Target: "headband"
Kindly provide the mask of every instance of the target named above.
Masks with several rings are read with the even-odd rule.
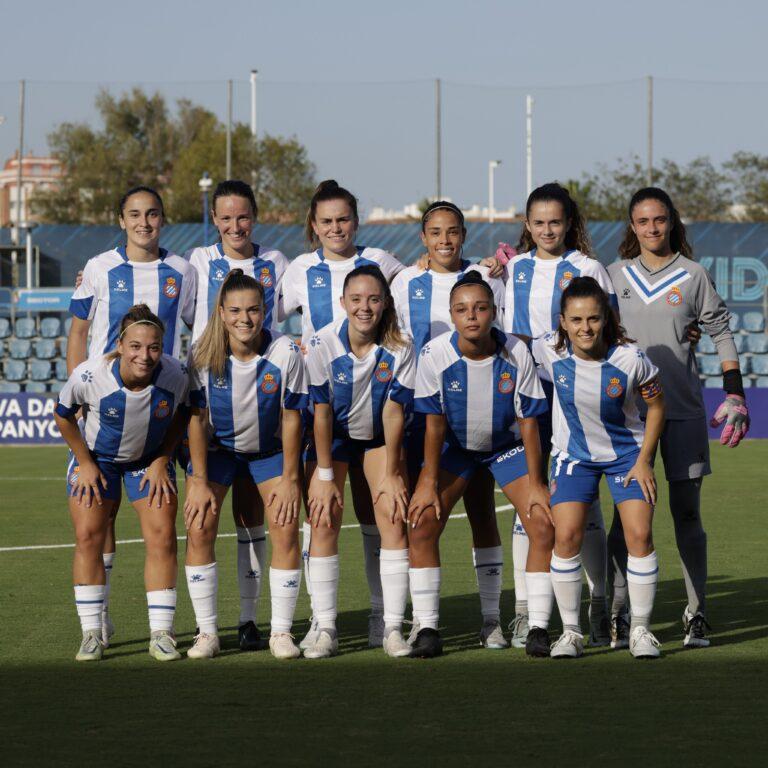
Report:
[[[136,325],[141,324],[147,324],[155,326],[160,332],[162,335],[164,332],[162,327],[153,321],[148,319],[140,319],[131,323],[122,330],[118,338],[121,340],[128,329]]]

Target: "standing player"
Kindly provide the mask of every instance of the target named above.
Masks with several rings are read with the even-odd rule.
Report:
[[[414,657],[432,657],[442,653],[442,643],[438,631],[440,571],[439,539],[453,506],[466,490],[469,480],[479,469],[488,467],[509,500],[523,513],[522,521],[532,533],[529,561],[533,567],[549,559],[552,543],[547,537],[549,496],[541,472],[541,454],[536,417],[548,407],[531,357],[525,343],[492,327],[496,314],[492,289],[475,270],[469,272],[453,285],[449,297],[452,322],[457,331],[444,333],[425,345],[418,360],[414,410],[427,415],[423,467],[409,507],[410,586],[414,617],[421,627],[411,649]]]
[[[392,282],[392,289],[401,327],[413,337],[417,356],[428,341],[454,328],[450,315],[449,294],[455,283],[470,271],[478,272],[491,286],[500,317],[504,302],[504,285],[500,279],[488,277],[488,267],[473,264],[462,258],[462,249],[466,236],[464,216],[455,204],[445,201],[436,201],[427,208],[422,217],[422,240],[427,250],[425,263],[405,268]],[[486,468],[481,468],[472,477],[464,495],[464,501],[472,529],[473,541],[473,561],[480,595],[483,623],[479,637],[483,646],[492,649],[502,649],[508,646],[500,625],[500,600],[502,585],[503,554],[495,514],[495,484],[493,476]],[[407,453],[411,488],[415,486],[423,461],[423,439],[426,417],[422,414],[415,414],[408,426]],[[418,632],[419,626],[414,623],[413,639]]]
[[[87,262],[70,304],[72,318],[67,347],[67,368],[70,375],[78,365],[90,357],[97,357],[114,350],[122,318],[134,304],[145,303],[162,321],[166,329],[163,339],[163,353],[179,358],[181,351],[182,321],[191,327],[194,317],[195,289],[195,273],[186,260],[160,247],[159,242],[164,219],[163,203],[159,193],[148,187],[140,186],[128,190],[119,201],[119,224],[126,234],[126,244],[97,255]],[[111,574],[114,568],[115,552],[114,519],[104,540],[104,560],[107,576],[102,625],[104,633],[103,640],[106,647],[114,629],[108,613]],[[112,514],[116,516],[119,506],[119,497]]]
[[[317,623],[317,640],[303,651],[306,658],[322,658],[334,655],[338,648],[336,624],[339,571],[338,536],[341,524],[345,478],[352,460],[362,466],[374,504],[377,525],[381,535],[380,574],[383,593],[384,650],[390,657],[410,656],[410,647],[401,633],[408,593],[408,547],[405,529],[408,501],[403,445],[405,410],[412,404],[415,369],[411,340],[401,334],[387,281],[377,266],[363,265],[350,272],[345,279],[341,303],[347,317],[323,328],[310,338],[307,359],[311,398],[314,404],[314,444],[316,467],[308,487],[309,517],[314,528],[309,555],[314,619]]]
[[[252,230],[256,222],[258,209],[252,188],[243,181],[228,180],[218,184],[213,195],[211,215],[221,240],[213,245],[193,249],[186,255],[197,274],[197,295],[192,340],[193,344],[202,336],[216,303],[218,291],[231,268],[238,268],[261,283],[264,295],[264,329],[275,330],[278,322],[277,301],[283,275],[288,264],[286,257],[278,250],[262,246],[252,240]],[[233,483],[232,505],[237,537],[237,570],[240,599],[240,614],[238,624],[239,645],[242,650],[255,650],[264,647],[256,623],[263,575],[266,571],[266,539],[261,498],[249,476],[237,476]]]
[[[664,404],[657,369],[637,346],[627,339],[601,286],[591,277],[575,277],[562,293],[559,331],[533,341],[533,355],[555,384],[550,492],[556,539],[551,562],[551,577],[563,624],[563,635],[552,645],[551,658],[579,657],[584,649],[579,619],[582,567],[581,547],[589,506],[597,496],[600,479],[604,474],[623,523],[629,556],[627,576],[633,611],[629,648],[636,658],[658,658],[660,644],[648,630],[658,578],[658,562],[652,539],[652,517],[657,492],[652,463],[664,421]],[[639,393],[647,407],[645,427],[640,419],[634,396]]]
[[[526,217],[516,254],[506,264],[507,275],[504,322],[505,330],[527,339],[538,338],[557,329],[561,294],[576,276],[593,276],[610,297],[614,294],[606,269],[591,255],[591,246],[583,217],[567,190],[555,182],[534,189],[526,202]],[[526,645],[527,652],[537,656],[549,654],[548,627],[553,598],[550,578],[542,572],[533,572],[526,564],[528,541],[518,518],[513,530],[513,564],[515,575],[516,616],[512,625],[514,646]],[[591,644],[607,645],[610,639],[606,602],[606,535],[599,499],[597,497],[590,508],[582,554],[591,596],[590,612]],[[551,411],[546,411],[538,421],[545,456],[549,451],[552,432]],[[544,378],[543,385],[549,404],[552,400],[552,384]]]
[[[669,196],[663,190],[651,187],[636,191],[629,204],[629,223],[619,251],[622,259],[608,267],[617,294],[622,323],[659,368],[667,402],[666,421],[661,438],[661,453],[669,489],[669,501],[684,575],[688,602],[683,614],[684,648],[707,647],[705,605],[707,570],[707,539],[701,522],[700,497],[703,476],[711,473],[706,417],[695,358],[687,331],[689,324],[698,323],[714,340],[722,366],[725,399],[713,418],[713,426],[726,421],[720,442],[735,448],[748,430],[749,420],[738,356],[729,326],[730,314],[707,271],[692,259],[692,250],[686,239],[685,228]],[[615,515],[609,538],[614,562],[626,563],[620,519]],[[614,646],[626,644],[622,601],[614,597],[613,614]]]
[[[306,221],[306,239],[315,250],[301,255],[292,261],[285,273],[282,289],[282,310],[286,316],[294,310],[302,313],[302,341],[305,346],[311,336],[325,326],[345,316],[339,302],[345,278],[353,269],[366,264],[378,266],[389,283],[404,267],[395,257],[381,249],[355,245],[355,238],[359,223],[357,200],[351,193],[332,180],[320,182],[311,200]],[[369,619],[369,643],[372,647],[381,646],[383,637],[383,598],[379,573],[379,553],[381,541],[363,469],[353,464],[350,469],[350,480],[356,515],[361,526],[366,574],[371,596],[371,615]],[[306,522],[303,529],[303,555],[307,563],[312,527]],[[310,631],[301,643],[302,648],[310,646],[318,638],[314,620]],[[305,569],[306,588],[312,596],[311,574]],[[307,467],[307,478],[311,475],[311,467]]]
[[[254,484],[270,520],[272,559],[269,578],[272,603],[272,622],[269,646],[276,659],[296,658],[300,653],[290,634],[300,583],[300,553],[298,539],[298,521],[301,498],[299,467],[302,432],[300,410],[307,406],[306,378],[302,354],[288,337],[262,327],[265,315],[263,285],[239,269],[230,270],[219,289],[216,310],[194,348],[191,391],[192,415],[189,426],[190,463],[184,512],[188,535],[186,570],[187,582],[199,630],[187,655],[191,658],[211,658],[219,652],[217,629],[217,567],[214,548],[218,525],[218,512],[235,477],[249,477]]]
[[[122,482],[139,517],[146,548],[145,579],[151,636],[148,652],[159,661],[180,659],[173,630],[176,601],[176,541],[175,522],[177,503],[173,463],[171,458],[183,430],[185,414],[178,410],[187,397],[187,375],[180,362],[163,353],[163,323],[146,305],[132,306],[119,322],[115,350],[107,355],[99,355],[77,366],[60,393],[54,418],[72,453],[67,472],[69,509],[77,538],[73,571],[75,600],[84,638],[75,659],[81,661],[101,660],[104,646],[102,625],[106,575],[102,553],[111,518],[120,500]],[[75,416],[79,408],[89,408],[84,434],[79,429]]]

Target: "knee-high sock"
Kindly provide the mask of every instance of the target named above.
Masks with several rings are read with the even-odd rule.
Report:
[[[581,581],[582,575],[581,556],[577,555],[571,558],[560,558],[553,553],[550,566],[553,590],[563,624],[563,629],[581,633],[580,624]]]
[[[532,572],[526,571],[524,575],[528,598],[527,606],[529,627],[547,629],[550,621],[554,599],[552,580],[549,572]]]
[[[312,586],[313,590],[312,596],[314,617],[320,629],[336,629],[337,601],[339,577],[339,555],[320,557],[310,556],[309,563],[312,574],[313,582]]]
[[[589,588],[592,601],[605,600],[605,595],[607,572],[607,549],[606,534],[599,497],[591,504],[587,514],[586,526],[581,551],[582,564]]]
[[[516,513],[512,534],[512,560],[514,576],[515,604],[515,614],[524,614],[528,613],[528,595],[526,583],[526,566],[529,547],[528,537]]]
[[[409,573],[410,590],[414,621],[418,621],[420,629],[429,628],[437,630],[439,619],[439,599],[441,579],[441,567],[410,568]]]
[[[102,624],[102,613],[105,589],[104,585],[75,585],[74,590],[76,608],[83,632],[94,631],[101,634]]]
[[[491,547],[473,548],[473,562],[475,569],[481,605],[481,614],[485,622],[498,622],[500,618],[500,601],[502,586],[503,560],[503,550],[502,545]]]
[[[240,611],[239,624],[242,625],[250,621],[256,622],[257,609],[261,591],[263,575],[266,569],[266,534],[264,525],[251,527],[236,527],[237,541],[237,567],[240,601]]]
[[[648,628],[653,607],[658,579],[658,562],[656,552],[652,552],[649,556],[641,557],[628,556],[627,576],[628,588],[632,607],[631,626],[632,631],[639,626]]]
[[[371,609],[373,614],[382,614],[384,609],[379,557],[381,546],[381,539],[377,525],[360,525],[363,543],[365,570],[370,594]]]
[[[383,595],[383,617],[386,628],[395,628],[400,630],[403,622],[407,603],[409,586],[409,550],[407,548],[399,550],[380,549],[380,572]]]
[[[702,480],[698,479],[679,481],[669,483],[669,501],[674,523],[676,541],[681,561],[689,606],[690,613],[705,612],[707,569],[707,536],[703,528],[700,511],[700,495]]]
[[[216,562],[204,565],[185,566],[188,589],[192,603],[199,631],[205,634],[217,634],[217,593],[218,583]]]
[[[103,608],[102,609],[104,613],[108,612],[110,594],[111,590],[111,577],[114,566],[116,552],[102,554],[105,572],[105,588]]]
[[[622,526],[618,511],[614,506],[614,516],[608,536],[609,572],[608,570],[609,592],[611,599],[611,616],[626,614],[628,609],[628,596],[626,576],[627,559],[628,555]]]
[[[269,573],[272,615],[271,619],[271,633],[289,633],[291,629],[298,597],[301,578],[301,569],[278,569],[270,567]]]
[[[304,569],[304,581],[307,593],[311,598],[312,594],[309,567],[309,553],[310,547],[312,526],[309,522],[305,520],[302,526],[302,540],[301,544],[302,552],[302,558]]]
[[[175,588],[152,591],[147,592],[148,615],[149,619],[150,631],[166,630],[172,632],[177,601],[177,592]]]

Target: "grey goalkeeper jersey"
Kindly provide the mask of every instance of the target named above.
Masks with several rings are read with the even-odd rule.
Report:
[[[699,323],[705,332],[712,337],[721,361],[739,361],[729,326],[730,314],[709,273],[695,262],[678,253],[666,266],[653,272],[644,265],[640,257],[615,262],[607,268],[615,289],[622,325],[659,369],[666,405],[666,418],[678,420],[701,418],[705,413],[695,355],[687,338],[687,327],[694,322]]]

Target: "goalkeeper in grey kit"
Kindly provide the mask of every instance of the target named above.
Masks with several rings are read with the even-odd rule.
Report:
[[[699,324],[714,341],[722,368],[725,399],[712,418],[712,426],[724,425],[720,443],[736,448],[750,426],[737,352],[729,326],[730,314],[709,273],[692,259],[692,250],[686,239],[685,228],[669,196],[661,189],[651,187],[639,190],[629,202],[629,224],[619,251],[621,259],[607,268],[616,292],[622,325],[658,368],[666,400],[666,422],[660,445],[669,491],[669,500],[685,581],[688,603],[683,615],[684,648],[707,647],[705,605],[707,570],[707,538],[701,522],[700,497],[703,476],[711,474],[706,416],[696,361],[686,330],[691,323]],[[629,637],[626,616],[626,572],[627,554],[620,520],[616,514],[609,535],[609,553],[615,569],[612,614],[612,647],[625,647]]]

